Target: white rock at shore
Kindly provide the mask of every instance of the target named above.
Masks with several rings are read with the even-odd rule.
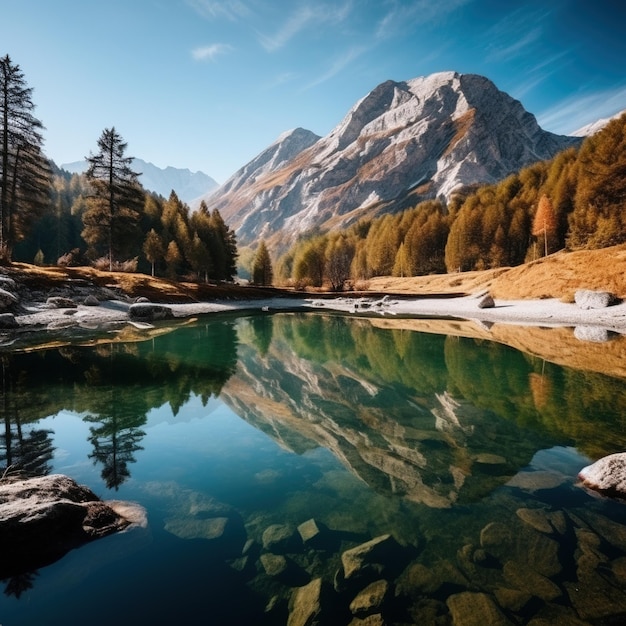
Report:
[[[617,453],[602,458],[591,465],[584,467],[579,473],[579,477],[584,485],[592,489],[611,495],[626,497],[626,453]]]

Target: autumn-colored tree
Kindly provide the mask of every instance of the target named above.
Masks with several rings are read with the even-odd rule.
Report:
[[[557,230],[557,221],[552,202],[548,196],[543,194],[539,201],[533,222],[532,235],[536,237],[542,237],[544,244],[544,256],[548,256],[549,242],[555,237]]]
[[[329,281],[333,291],[342,291],[346,283],[350,277],[350,270],[354,254],[354,247],[348,243],[347,237],[339,236],[328,243],[326,251],[326,276]]]
[[[165,248],[161,238],[153,228],[148,233],[144,242],[143,251],[147,259],[151,264],[151,274],[154,278],[155,272],[155,264],[165,256]]]
[[[183,259],[181,252],[176,242],[173,240],[169,242],[165,256],[165,260],[167,265],[167,273],[170,278],[175,279],[178,273],[178,271]]]
[[[252,267],[252,282],[257,285],[267,286],[272,284],[273,280],[273,270],[270,255],[265,242],[262,240],[259,245],[255,255]]]

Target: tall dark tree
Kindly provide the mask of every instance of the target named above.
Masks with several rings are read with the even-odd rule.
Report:
[[[112,269],[114,257],[131,254],[137,251],[137,245],[142,239],[139,228],[139,224],[144,202],[144,192],[138,181],[139,174],[131,169],[132,157],[124,156],[127,145],[113,127],[104,130],[98,141],[99,152],[95,155],[91,154],[87,158],[89,165],[86,175],[94,191],[88,200],[88,207],[83,216],[83,228],[82,236],[91,248],[91,254],[96,256],[104,251],[109,256],[109,269]]]
[[[43,141],[41,132],[44,126],[33,114],[35,106],[31,100],[32,88],[27,87],[23,74],[19,66],[12,63],[10,56],[0,57],[0,256],[10,260],[14,244],[26,235],[34,220],[40,216],[48,204],[50,181],[50,167],[41,150]]]

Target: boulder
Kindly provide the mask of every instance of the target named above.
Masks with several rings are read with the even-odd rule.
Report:
[[[575,291],[575,302],[579,308],[586,310],[591,309],[598,309],[605,308],[619,302],[615,295],[606,291],[583,290],[585,289]]]
[[[276,553],[285,553],[295,551],[296,547],[296,539],[293,527],[288,525],[274,524],[265,529],[262,536],[262,543],[265,550]]]
[[[602,458],[592,464],[581,469],[578,475],[579,478],[586,487],[598,491],[607,495],[622,497],[626,497],[626,453],[617,453]]]
[[[46,303],[49,308],[54,308],[58,309],[65,308],[77,308],[76,303],[71,299],[66,297],[60,296],[52,296],[47,299]]]
[[[96,296],[92,294],[88,294],[84,300],[83,304],[87,306],[99,306],[100,302]]]
[[[399,550],[400,546],[391,535],[386,534],[359,545],[342,553],[341,557],[344,579],[367,577],[379,578],[382,573],[390,567],[398,564]]]
[[[2,557],[0,564],[0,579],[35,570],[60,558],[68,551],[89,541],[124,529],[134,521],[117,513],[118,507],[113,507],[102,501],[87,487],[79,485],[69,477],[60,474],[20,480],[0,480],[0,553]]]
[[[490,294],[486,294],[478,300],[477,305],[479,309],[491,308],[495,308],[495,302],[493,298]]]
[[[18,297],[13,293],[1,287],[0,288],[0,310],[4,310],[18,302]]]
[[[170,308],[163,305],[141,302],[143,303],[134,303],[129,308],[129,315],[132,320],[145,321],[155,321],[169,319],[174,317]]]
[[[290,612],[287,624],[289,626],[310,626],[324,623],[321,619],[323,584],[321,578],[316,578],[306,585],[294,591],[290,601]]]
[[[508,624],[512,624],[504,615],[497,606],[492,597],[484,593],[463,592],[450,596],[447,600],[447,604],[451,614],[453,626],[482,626],[486,624],[496,626],[504,626]]]
[[[0,313],[0,329],[13,329],[19,327],[19,325],[13,313]]]
[[[350,610],[353,615],[362,618],[375,614],[379,614],[389,593],[389,583],[385,580],[381,579],[372,583],[360,592],[357,595],[350,604]]]

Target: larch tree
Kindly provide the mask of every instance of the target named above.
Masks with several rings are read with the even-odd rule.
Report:
[[[548,256],[549,245],[549,241],[554,238],[557,232],[558,225],[556,215],[551,200],[547,195],[543,194],[539,201],[536,213],[534,218],[532,230],[532,235],[539,237],[543,236],[544,242],[544,256]]]
[[[252,267],[252,282],[257,285],[270,286],[273,281],[273,271],[270,254],[264,241],[262,240],[259,245],[255,255]]]
[[[155,277],[155,263],[156,263],[165,257],[165,247],[161,238],[152,227],[147,235],[143,245],[143,251],[147,259],[151,264],[151,275]]]
[[[10,261],[14,244],[25,237],[33,223],[43,212],[48,205],[51,182],[51,173],[49,164],[42,152],[43,137],[41,133],[44,125],[32,114],[35,107],[31,99],[32,91],[27,85],[20,67],[12,62],[10,56],[0,57],[0,256]]]
[[[144,192],[138,181],[139,174],[131,169],[132,157],[124,156],[127,145],[113,127],[104,130],[98,141],[99,152],[95,155],[91,154],[86,158],[89,164],[86,176],[92,187],[92,194],[88,199],[88,207],[83,216],[83,237],[95,255],[105,251],[108,255],[110,271],[112,270],[114,256],[129,254],[141,239],[139,225],[144,202]]]

